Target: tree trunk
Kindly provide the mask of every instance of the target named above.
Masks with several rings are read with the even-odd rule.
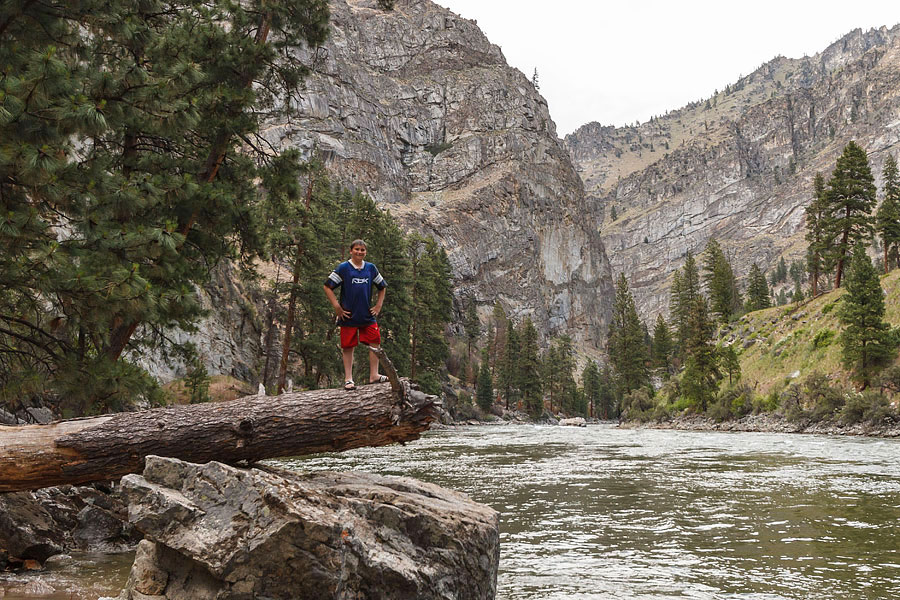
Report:
[[[404,394],[396,394],[388,384],[371,384],[354,391],[331,389],[292,393],[274,397],[251,396],[231,401],[169,407],[143,411],[61,421],[46,425],[0,427],[0,492],[28,490],[51,486],[114,479],[129,473],[141,472],[146,455],[166,456],[199,463],[215,460],[227,463],[336,451],[416,440],[438,415],[440,402],[437,398],[409,388],[408,382],[403,381]]]
[[[303,249],[298,242],[293,274],[292,283],[282,345],[282,350],[279,368],[277,391],[280,394],[284,389],[285,382],[293,330],[293,324],[295,315]]]

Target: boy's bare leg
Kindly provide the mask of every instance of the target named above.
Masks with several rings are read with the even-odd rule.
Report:
[[[379,373],[379,360],[376,354],[372,350],[373,348],[377,350],[378,346],[369,347],[369,365],[370,369],[369,376],[369,381],[370,383],[378,381],[380,376]]]
[[[354,347],[348,348],[342,348],[342,357],[345,375],[345,381],[351,380],[353,379],[352,364],[353,366]]]

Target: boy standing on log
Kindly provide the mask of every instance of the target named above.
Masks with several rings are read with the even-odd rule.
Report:
[[[367,247],[363,240],[357,239],[350,243],[350,259],[337,266],[325,281],[324,290],[335,311],[341,332],[341,345],[345,379],[344,390],[356,390],[352,372],[354,349],[360,342],[370,347],[378,348],[381,340],[379,328],[376,319],[382,308],[387,284],[375,265],[364,260],[367,252]],[[370,351],[369,356],[369,383],[378,383],[387,381],[387,377],[378,373],[378,357]],[[371,304],[373,286],[377,287],[378,291],[375,305]],[[341,288],[339,301],[333,290],[339,285]]]

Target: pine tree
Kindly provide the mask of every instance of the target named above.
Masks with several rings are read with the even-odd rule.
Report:
[[[686,357],[686,353],[690,345],[690,340],[692,336],[691,327],[691,313],[701,296],[699,276],[696,261],[689,251],[681,270],[677,270],[673,276],[673,283],[670,300],[670,312],[672,316],[679,354],[683,361]]]
[[[771,301],[768,284],[763,274],[756,263],[753,263],[748,278],[748,284],[745,309],[750,312],[771,307]]]
[[[718,317],[721,322],[726,323],[736,314],[740,311],[741,302],[736,280],[732,267],[717,241],[711,237],[704,252],[703,279],[710,299],[711,309]]]
[[[439,385],[436,373],[440,371],[449,353],[445,332],[452,305],[452,295],[450,266],[445,251],[439,247],[433,238],[423,238],[417,234],[409,236],[408,246],[412,283],[409,325],[410,353],[410,377],[431,393],[439,393]]]
[[[661,315],[658,315],[653,335],[652,350],[652,363],[655,368],[663,369],[667,374],[669,370],[671,357],[673,350],[673,343],[671,333],[668,325]]]
[[[576,384],[574,378],[575,361],[574,356],[574,349],[571,339],[567,336],[562,336],[553,340],[544,360],[544,366],[546,375],[543,388],[549,395],[551,413],[556,408],[569,413],[574,407]]]
[[[900,178],[897,163],[892,155],[888,155],[885,161],[883,169],[884,191],[884,199],[876,214],[876,228],[882,239],[884,270],[886,274],[890,269],[890,259],[893,258],[893,262],[896,267],[900,256]]]
[[[600,404],[600,395],[601,391],[600,370],[595,360],[589,360],[586,365],[582,373],[583,396],[587,405],[588,416],[592,418],[598,414],[597,411]]]
[[[498,385],[505,399],[505,405],[508,410],[511,402],[516,403],[519,398],[519,381],[520,370],[519,361],[521,350],[519,332],[510,321],[507,330],[507,336],[506,345],[503,358],[499,370]]]
[[[649,382],[648,359],[648,350],[644,340],[642,325],[637,313],[633,297],[624,274],[620,274],[616,286],[616,293],[609,328],[607,349],[610,361],[615,370],[620,392],[624,394],[643,386]]]
[[[303,76],[300,64],[280,60],[290,47],[305,41],[315,46],[326,38],[328,10],[325,0],[278,3],[256,11],[255,3],[209,2],[56,2],[51,0],[0,5],[0,246],[0,322],[5,333],[0,336],[0,387],[9,390],[15,381],[41,381],[30,390],[40,396],[55,395],[72,415],[124,408],[132,399],[154,393],[150,378],[122,354],[155,344],[176,351],[161,331],[173,327],[191,330],[202,312],[195,293],[221,257],[252,248],[256,241],[250,217],[258,169],[252,150],[237,152],[236,139],[251,140],[276,97],[288,96]]]
[[[810,275],[811,287],[811,295],[814,299],[819,293],[819,281],[823,273],[830,269],[830,265],[825,264],[826,257],[832,255],[829,251],[831,241],[826,230],[826,225],[828,213],[828,197],[824,179],[821,173],[816,173],[814,181],[814,198],[806,210],[806,230],[805,238],[808,242],[807,259],[807,269]]]
[[[719,350],[721,366],[728,376],[728,385],[732,386],[741,379],[741,369],[738,355],[733,345],[728,345],[723,347]]]
[[[885,310],[884,297],[879,278],[862,244],[857,244],[854,250],[847,280],[847,293],[843,298],[838,315],[841,322],[845,327],[841,335],[842,358],[844,366],[852,371],[854,379],[865,389],[875,375],[895,357],[897,348],[897,339],[887,323],[883,321]]]
[[[478,371],[476,397],[478,406],[485,413],[489,412],[493,402],[493,384],[490,371],[488,354],[486,348],[482,353],[481,363]]]
[[[706,298],[699,291],[699,273],[693,256],[689,253],[681,271],[676,274],[672,292],[670,310],[676,322],[676,333],[681,354],[685,365],[682,377],[682,389],[685,397],[695,403],[701,410],[705,410],[708,402],[716,388],[719,377],[715,347],[712,342],[714,331],[714,324],[709,315],[709,310]]]
[[[828,208],[825,229],[827,237],[834,240],[829,252],[835,264],[835,287],[840,287],[844,269],[844,264],[852,249],[857,243],[870,240],[874,234],[870,216],[876,201],[876,190],[865,150],[851,140],[845,148],[828,183]]]
[[[518,385],[525,410],[534,418],[540,417],[544,409],[540,374],[541,368],[539,353],[537,331],[530,318],[526,317],[520,328],[519,338],[521,342],[521,347],[518,357]]]

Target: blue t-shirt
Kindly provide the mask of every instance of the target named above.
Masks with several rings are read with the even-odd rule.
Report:
[[[377,321],[370,311],[373,285],[381,289],[385,288],[387,284],[374,264],[365,261],[361,269],[355,268],[350,261],[345,261],[333,270],[324,284],[332,289],[341,286],[339,302],[342,307],[352,313],[348,319],[339,320],[340,326],[348,326],[361,327]]]

